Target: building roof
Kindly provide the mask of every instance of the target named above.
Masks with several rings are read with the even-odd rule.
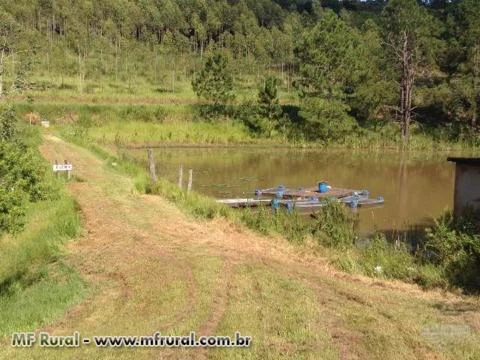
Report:
[[[453,162],[459,164],[471,165],[476,166],[480,166],[480,158],[474,158],[456,157],[449,157],[448,156],[447,161]]]

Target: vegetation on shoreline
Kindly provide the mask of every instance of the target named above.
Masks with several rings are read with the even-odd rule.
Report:
[[[310,141],[300,137],[288,137],[288,131],[273,132],[268,136],[259,135],[257,131],[251,128],[251,120],[244,119],[246,108],[242,106],[230,106],[228,111],[219,111],[205,113],[210,107],[203,105],[130,105],[57,103],[16,103],[14,107],[19,115],[28,123],[30,113],[38,114],[38,119],[48,119],[51,124],[72,136],[95,142],[103,146],[122,147],[177,145],[204,145],[213,146],[258,145],[262,146],[319,147],[380,150],[385,149],[397,150],[428,151],[474,149],[478,148],[479,140],[474,137],[462,135],[461,131],[435,129],[412,126],[409,144],[404,146],[397,125],[389,123],[365,125],[357,128],[355,132],[338,139]],[[256,109],[257,105],[251,104],[255,112],[269,112],[268,108]],[[292,106],[285,107],[279,105],[281,109],[292,109]]]

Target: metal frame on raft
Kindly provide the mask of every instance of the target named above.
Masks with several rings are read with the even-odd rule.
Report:
[[[283,206],[290,211],[295,209],[301,212],[312,212],[321,208],[326,204],[325,200],[329,199],[338,201],[351,208],[380,206],[384,204],[384,198],[380,196],[376,198],[370,198],[369,190],[357,190],[331,187],[325,182],[319,182],[318,187],[290,189],[282,185],[275,187],[277,188],[259,189],[255,190],[256,198],[222,199],[216,201],[220,203],[235,208],[270,206],[276,210]]]

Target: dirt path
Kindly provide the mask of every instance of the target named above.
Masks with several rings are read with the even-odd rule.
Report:
[[[396,282],[379,281],[333,271],[324,260],[300,252],[282,239],[262,237],[222,219],[207,222],[197,221],[180,212],[175,206],[159,197],[135,194],[132,180],[120,174],[87,151],[47,135],[40,151],[50,161],[67,159],[74,164],[75,175],[85,181],[71,184],[69,189],[79,204],[84,221],[84,235],[69,245],[68,260],[91,285],[92,294],[82,303],[46,329],[58,334],[79,331],[84,335],[147,335],[157,331],[179,335],[194,330],[201,334],[230,335],[230,331],[237,329],[258,339],[247,358],[300,358],[383,359],[447,358],[452,353],[425,340],[420,334],[422,326],[431,323],[449,323],[468,324],[472,332],[472,341],[478,342],[480,323],[478,302],[439,292],[425,292],[414,286]],[[96,349],[91,346],[72,350],[49,352],[48,358],[219,358],[242,357],[240,350],[221,351],[165,349]],[[43,358],[46,353],[40,352],[34,357]]]

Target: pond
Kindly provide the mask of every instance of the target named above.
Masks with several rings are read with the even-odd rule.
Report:
[[[372,197],[382,196],[386,199],[383,207],[358,209],[361,232],[370,232],[376,229],[382,231],[400,231],[419,226],[425,226],[431,223],[433,217],[439,216],[444,210],[453,208],[454,165],[446,161],[448,153],[399,153],[356,151],[296,150],[280,148],[239,148],[159,148],[154,150],[158,173],[174,183],[178,183],[178,168],[181,163],[184,168],[184,185],[187,181],[189,168],[193,169],[193,190],[217,198],[252,197],[255,189],[284,185],[288,187],[305,187],[314,186],[320,181],[326,181],[334,187],[369,190]],[[138,161],[146,163],[146,150],[132,150],[128,152]]]

